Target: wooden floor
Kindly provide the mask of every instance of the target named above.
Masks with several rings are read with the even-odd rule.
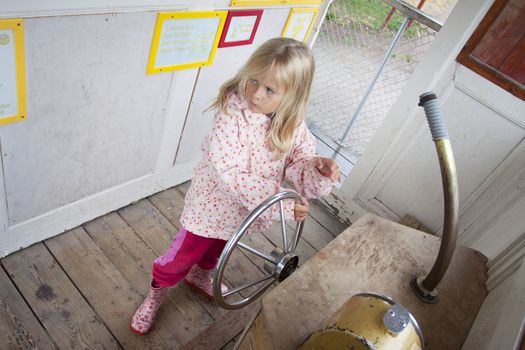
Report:
[[[165,253],[180,225],[179,220],[185,193],[189,186],[189,182],[154,195],[57,236],[27,248],[1,259],[0,280],[0,349],[231,349],[237,336],[257,310],[257,302],[237,311],[226,311],[192,291],[182,283],[170,289],[166,300],[158,315],[154,329],[146,336],[137,336],[129,330],[130,318],[147,293],[150,280],[151,264],[154,258]],[[310,212],[297,250],[303,262],[309,258],[346,228],[316,201],[311,201]],[[237,252],[231,258],[226,276],[227,283],[235,286],[254,280],[253,276],[262,274],[262,260],[249,253]],[[253,234],[248,239],[251,245],[269,253],[273,242],[280,242],[280,230],[276,229],[264,234]]]

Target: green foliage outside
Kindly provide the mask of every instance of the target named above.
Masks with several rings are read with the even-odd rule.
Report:
[[[333,21],[339,25],[344,26],[353,26],[359,28],[364,28],[370,32],[380,31],[392,7],[380,0],[335,0],[327,14],[326,21]],[[404,19],[404,15],[396,10],[384,30],[396,32],[401,25]],[[411,27],[406,31],[405,35],[412,38],[424,29],[418,22],[412,22]]]

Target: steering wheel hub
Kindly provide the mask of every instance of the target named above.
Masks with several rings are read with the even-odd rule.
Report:
[[[283,252],[279,247],[275,247],[270,254],[274,259],[278,263],[274,264],[265,261],[264,268],[265,271],[272,274],[277,281],[281,282],[294,272],[298,266],[299,258],[296,254]]]

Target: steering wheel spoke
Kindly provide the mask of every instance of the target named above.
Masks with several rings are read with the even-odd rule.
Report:
[[[233,294],[238,293],[244,290],[256,285],[260,283],[271,279],[272,281],[271,280],[272,284],[274,279],[272,275],[265,275],[265,276],[253,282],[235,288],[223,294],[224,297],[227,297]]]
[[[287,253],[289,252],[286,231],[286,225],[283,201],[279,201],[280,217],[280,224],[282,237],[284,252]]]
[[[304,221],[300,221],[302,222],[297,222],[295,232],[293,237],[292,240],[290,252],[293,253],[295,253],[303,228],[304,224]]]
[[[272,257],[249,246],[242,242],[238,242],[237,245],[245,250],[246,250],[267,261],[274,264],[277,264],[277,261]]]

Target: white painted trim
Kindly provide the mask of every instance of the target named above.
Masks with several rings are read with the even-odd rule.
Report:
[[[408,137],[400,142],[397,143],[395,150],[399,152],[397,155],[385,157],[380,164],[384,163],[387,160],[391,160],[390,164],[379,166],[385,170],[380,173],[378,181],[374,183],[369,183],[371,186],[363,186],[357,195],[361,202],[362,203],[367,203],[369,208],[371,208],[381,216],[396,221],[400,219],[402,215],[398,214],[382,202],[377,199],[381,191],[384,189],[393,173],[398,169],[401,163],[411,151],[415,143],[428,127],[421,119],[414,122],[418,125],[417,130]]]
[[[520,128],[525,129],[525,113],[516,113],[523,105],[523,101],[510,93],[466,67],[458,63],[454,73],[454,84],[456,88],[466,94],[509,121],[513,123]]]
[[[518,350],[523,335],[525,320],[525,264],[520,264],[522,265],[500,284],[490,291],[481,307],[461,350],[486,350],[501,349]]]
[[[308,42],[309,47],[312,48],[316,40],[326,17],[327,12],[333,1],[334,0],[325,0],[322,4],[313,29],[309,39]]]
[[[521,267],[525,254],[525,232],[513,242],[501,253],[498,256],[488,263],[488,279],[486,284],[489,291],[491,291]]]
[[[170,85],[168,102],[165,111],[164,128],[160,147],[155,168],[155,173],[169,169],[174,166],[175,157],[179,143],[182,138],[182,134],[191,101],[192,96],[197,80],[199,69],[190,69],[174,71]],[[188,88],[190,85],[192,88]]]
[[[468,209],[461,217],[461,222],[459,239],[459,243],[468,246],[473,246],[482,235],[493,227],[520,201],[525,197],[525,168],[522,167],[525,162],[525,140],[523,140],[504,160],[491,175],[468,200]]]
[[[328,208],[333,208],[332,212],[342,220],[340,221],[347,222],[349,225],[359,219],[363,215],[367,213],[371,213],[378,214],[369,209],[365,210],[366,206],[357,205],[354,201],[349,200],[341,191],[337,189],[333,189],[330,195],[321,199],[326,204]]]
[[[32,18],[75,15],[109,14],[114,13],[149,12],[164,11],[162,12],[173,11],[185,11],[191,9],[191,4],[173,5],[173,2],[168,1],[160,1],[155,5],[138,5],[134,6],[130,5],[99,7],[92,3],[87,2],[83,2],[84,7],[53,7],[48,3],[40,2],[39,6],[25,7],[21,6],[17,7],[15,6],[5,9],[6,6],[0,6],[0,19],[5,18]],[[163,6],[163,2],[167,3]]]
[[[95,218],[125,206],[150,195],[181,183],[190,179],[192,171],[198,160],[194,160],[181,164],[157,174],[149,174],[82,199],[10,227],[4,232],[0,233],[0,258],[35,243],[51,237],[73,228]]]
[[[34,18],[59,16],[82,15],[105,14],[140,12],[170,12],[181,11],[236,10],[249,9],[254,7],[233,7],[229,6],[229,0],[223,0],[224,4],[207,1],[197,1],[175,5],[174,1],[166,0],[158,0],[153,4],[144,5],[144,2],[139,2],[132,0],[121,0],[122,5],[114,4],[111,6],[100,6],[100,1],[94,0],[91,0],[82,2],[83,7],[72,7],[69,2],[58,7],[58,1],[52,2],[44,2],[40,1],[31,6],[24,2],[13,1],[7,6],[0,3],[0,19],[9,18]],[[267,6],[256,7],[264,10],[277,9],[305,8],[318,7],[320,5],[305,4],[301,5],[297,4],[291,5]],[[75,5],[78,5],[78,1]]]
[[[9,225],[9,217],[7,201],[7,197],[5,187],[4,175],[3,158],[2,144],[0,139],[0,234],[6,231]]]

